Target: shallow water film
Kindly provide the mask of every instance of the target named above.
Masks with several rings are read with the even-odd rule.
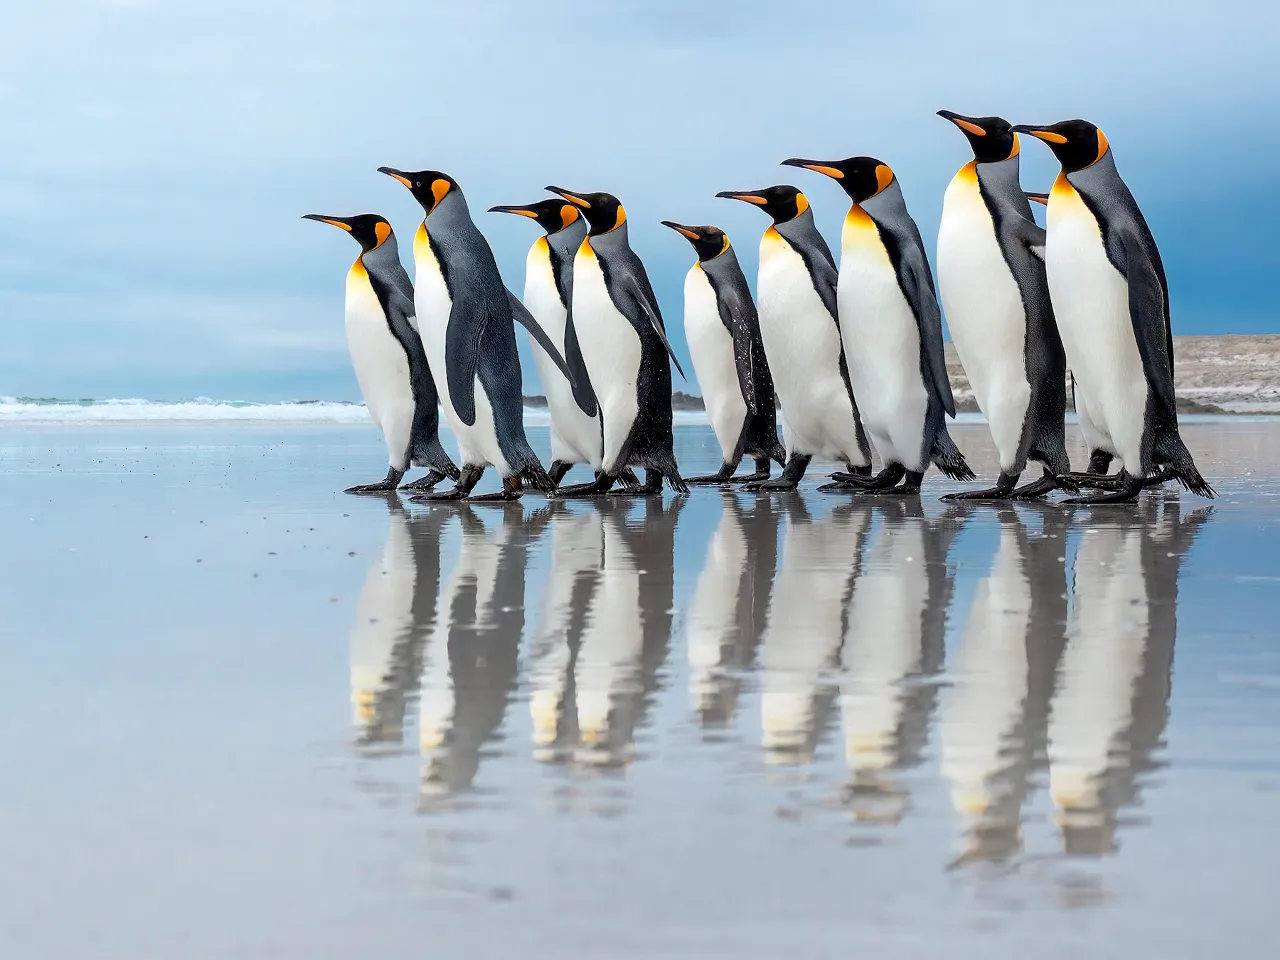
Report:
[[[0,811],[0,937],[12,957],[342,958],[399,951],[437,957],[828,957],[871,946],[878,956],[1273,957],[1280,945],[1271,915],[1280,828],[1280,422],[1237,419],[1187,424],[1182,433],[1222,497],[1210,503],[1172,489],[1145,494],[1140,505],[1072,510],[1048,503],[1002,508],[937,502],[958,485],[930,476],[918,503],[821,495],[817,465],[799,495],[767,497],[702,488],[685,498],[463,507],[341,495],[340,489],[381,475],[378,437],[368,428],[287,426],[14,427],[0,432],[3,775]],[[687,474],[719,465],[707,428],[680,426],[676,450]],[[984,429],[954,429],[980,476],[994,474]]]

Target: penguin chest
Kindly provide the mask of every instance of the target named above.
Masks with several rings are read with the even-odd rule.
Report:
[[[991,418],[993,409],[1001,406],[1001,397],[1026,385],[1026,316],[1020,289],[1007,263],[995,231],[995,222],[979,190],[976,173],[966,176],[963,170],[946,190],[938,240],[937,257],[939,289],[950,332],[980,408]]]
[[[583,251],[575,258],[573,293],[573,305],[575,329],[582,355],[593,385],[606,417],[612,417],[615,410],[630,410],[633,419],[637,404],[637,384],[641,374],[643,350],[639,335],[629,319],[617,309],[610,295],[599,260],[593,252]]]
[[[927,398],[921,373],[919,329],[913,312],[902,291],[896,271],[874,225],[866,215],[860,213],[857,221],[852,213],[845,226],[838,286],[840,330],[846,353],[851,384],[866,428],[882,438],[911,434],[909,425],[922,424]]]
[[[363,264],[357,261],[348,275],[346,287],[345,320],[346,339],[354,370],[366,405],[375,423],[386,433],[394,421],[403,419],[405,414],[412,420],[413,402],[408,361],[404,348],[391,332],[389,321],[371,285]]]
[[[531,339],[531,348],[547,400],[553,428],[553,457],[571,462],[583,461],[594,464],[599,457],[600,434],[597,419],[583,413],[574,399],[571,386],[563,374],[542,348]],[[558,291],[545,238],[541,238],[532,248],[527,259],[523,302],[558,350],[564,355],[567,312]]]
[[[457,429],[458,423],[449,392],[449,386],[445,363],[445,351],[446,337],[452,302],[442,269],[432,249],[425,228],[420,226],[414,241],[415,275],[414,298],[419,331],[442,404],[451,424]]]
[[[1069,365],[1089,403],[1090,413],[1097,425],[1123,447],[1136,449],[1143,428],[1147,390],[1145,373],[1130,320],[1127,281],[1109,261],[1098,222],[1076,190],[1061,177],[1052,191],[1047,218],[1046,265],[1051,299]],[[1126,457],[1126,465],[1136,471],[1140,465]]]
[[[816,444],[826,435],[826,425],[849,409],[848,420],[852,425],[852,414],[838,362],[841,350],[839,328],[815,289],[813,279],[802,256],[771,228],[761,241],[757,291],[761,336],[776,392],[783,409],[788,430]]]
[[[685,284],[685,331],[696,376],[702,392],[709,419],[726,459],[730,457],[736,448],[745,420],[747,409],[738,378],[732,336],[720,317],[716,293],[701,265],[696,265],[688,273]]]

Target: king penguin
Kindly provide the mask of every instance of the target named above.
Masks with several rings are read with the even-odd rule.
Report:
[[[1028,499],[1042,496],[1059,486],[1056,477],[1071,470],[1065,447],[1066,361],[1051,306],[1043,258],[1046,231],[1036,224],[1019,181],[1019,140],[1008,122],[998,117],[972,118],[944,110],[937,114],[955,124],[967,137],[975,157],[956,173],[945,193],[937,246],[938,284],[951,335],[981,410],[986,416],[999,461],[1001,475],[993,488],[951,494],[943,499]],[[1044,464],[1044,477],[1021,487],[1015,486],[1029,458]]]
[[[447,418],[458,439],[462,461],[461,475],[454,490],[426,495],[426,499],[467,499],[488,464],[497,467],[503,479],[503,491],[472,498],[478,500],[512,500],[520,498],[522,477],[546,492],[555,487],[530,447],[524,431],[521,372],[512,319],[519,320],[550,356],[560,360],[560,369],[569,376],[557,349],[519,301],[505,288],[489,244],[472,221],[463,193],[454,179],[438,171],[406,172],[383,166],[378,170],[404,184],[426,212],[415,237],[414,254],[416,269],[415,300],[422,336]]]
[[[744,489],[788,490],[796,487],[814,456],[840,459],[855,474],[870,475],[870,448],[865,436],[840,337],[836,300],[837,270],[829,248],[816,227],[807,197],[792,185],[779,185],[756,191],[721,191],[717,196],[758,205],[774,221],[760,241],[757,292],[762,341],[781,406],[787,461],[780,478],[749,485]]]
[[[758,314],[737,256],[724,232],[713,226],[687,226],[664,220],[664,224],[689,240],[699,258],[686,275],[684,291],[684,324],[691,357],[709,418],[723,454],[722,468],[715,474],[686,480],[690,483],[716,483],[769,480],[771,459],[785,466],[785,451],[778,440],[774,388],[761,337]],[[744,454],[755,459],[755,474],[733,477]]]
[[[429,474],[408,487],[429,491],[446,476],[457,481],[460,472],[441,445],[438,434],[438,395],[419,333],[415,312],[413,286],[400,261],[395,235],[388,221],[373,213],[345,218],[310,213],[303,218],[326,223],[348,232],[361,245],[361,251],[347,274],[346,285],[345,327],[348,349],[367,409],[384,436],[390,467],[384,481],[348,488],[347,493],[365,493],[395,490],[411,465],[429,467]]]
[[[1193,492],[1210,498],[1216,494],[1200,473],[1179,434],[1173,380],[1173,350],[1166,276],[1154,238],[1128,187],[1120,177],[1106,136],[1092,122],[1069,120],[1046,126],[1020,125],[1013,128],[1047,142],[1062,166],[1047,203],[1046,266],[1050,293],[1070,368],[1082,391],[1090,420],[1110,439],[1122,466],[1115,490],[1067,501],[1089,503],[1132,502],[1149,480],[1176,479]]]
[[[673,450],[671,376],[667,355],[684,376],[667,338],[657,300],[642,262],[629,245],[626,211],[617,198],[607,193],[577,193],[549,185],[548,189],[582,210],[590,228],[574,258],[571,310],[577,350],[571,346],[569,360],[575,391],[582,393],[584,374],[599,405],[603,444],[601,477],[591,483],[560,489],[563,496],[587,496],[606,493],[629,464],[646,467],[645,483],[624,491],[643,495],[661,493],[663,478],[679,494],[689,490],[679,473]]]
[[[947,432],[943,416],[956,414],[945,362],[940,313],[920,232],[907,210],[897,178],[887,165],[869,156],[835,161],[788,159],[783,165],[803,167],[836,179],[853,202],[844,222],[838,292],[840,330],[854,393],[859,399],[864,423],[883,462],[882,472],[873,478],[833,474],[841,486],[873,493],[916,494],[930,460],[951,479],[970,480],[976,478]]]
[[[1066,475],[1065,481],[1080,486],[1095,486],[1108,483],[1119,478],[1106,477],[1116,454],[1112,440],[1091,419],[1085,399],[1072,374],[1071,379],[1072,408],[1076,411],[1079,425],[1090,457],[1085,474],[1071,473]],[[1028,201],[1048,207],[1049,193],[1025,191]]]
[[[558,198],[525,205],[504,205],[492,207],[489,212],[501,212],[531,218],[547,233],[535,241],[527,255],[523,302],[563,356],[567,356],[566,341],[571,337],[569,309],[572,295],[573,260],[589,228],[576,207]],[[551,419],[551,448],[553,460],[547,473],[558,486],[573,464],[586,463],[600,474],[602,451],[599,415],[578,405],[572,386],[560,372],[555,362],[545,351],[538,349],[533,354],[545,390]]]

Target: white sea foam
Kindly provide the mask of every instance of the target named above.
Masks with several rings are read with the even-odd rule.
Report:
[[[369,414],[363,404],[328,401],[300,401],[265,403],[198,398],[176,401],[159,401],[140,399],[77,400],[0,396],[0,423],[33,423],[37,424],[139,422],[147,421],[270,422],[357,424],[369,424]],[[525,407],[525,423],[535,426],[550,425],[549,412],[543,407]],[[706,418],[702,411],[676,411],[676,423],[704,423]]]

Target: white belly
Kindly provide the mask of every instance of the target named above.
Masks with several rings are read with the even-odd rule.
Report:
[[[371,566],[356,606],[355,618],[350,637],[350,681],[355,723],[360,734],[378,740],[401,740],[400,724],[403,718],[380,717],[377,711],[379,699],[396,673],[395,655],[400,644],[408,638],[413,624],[413,606],[416,571],[407,516],[401,512],[392,514],[387,538],[382,557]],[[393,729],[384,728],[390,722],[395,724]]]
[[[1142,475],[1140,456],[1148,389],[1130,318],[1127,281],[1108,261],[1097,223],[1076,191],[1060,178],[1051,195],[1047,223],[1046,262],[1050,292],[1068,363],[1087,399],[1090,417],[1100,432],[1110,438],[1126,470],[1137,477]]]
[[[898,463],[913,471],[924,471],[923,432],[928,399],[920,368],[920,335],[914,315],[900,288],[897,276],[878,235],[867,235],[867,230],[858,226],[853,236],[847,221],[838,284],[840,325],[851,381],[865,428],[883,461]]]
[[[345,330],[350,355],[363,398],[371,417],[383,433],[390,465],[399,469],[407,469],[414,407],[408,362],[404,349],[391,332],[388,322],[363,266],[358,260],[348,275],[346,286]]]
[[[614,305],[609,295],[597,257],[585,243],[575,259],[573,294],[573,305],[575,328],[584,362],[596,393],[603,422],[604,446],[601,465],[608,471],[613,468],[634,424],[638,411],[637,381],[640,373],[642,346],[639,336],[629,321]]]
[[[1073,605],[1049,727],[1050,794],[1061,811],[1097,811],[1103,774],[1116,762],[1117,740],[1131,723],[1134,685],[1140,675],[1149,627],[1149,605],[1142,569],[1142,533],[1139,529],[1101,528],[1086,529],[1076,556]]]
[[[494,465],[504,477],[513,472],[500,451],[491,407],[477,376],[474,383],[475,421],[470,426],[462,422],[456,411],[450,394],[446,363],[446,339],[452,303],[447,286],[430,246],[425,229],[420,226],[414,242],[415,272],[415,307],[419,331],[437,389],[445,419],[457,438],[463,465],[480,466]]]
[[[784,418],[784,433],[788,454],[800,454],[851,462],[855,467],[868,464],[858,448],[856,426],[839,366],[840,340],[838,327],[815,290],[803,258],[770,228],[761,240],[758,282],[758,306],[763,344]]]
[[[702,392],[709,420],[717,438],[726,463],[732,458],[743,430],[747,409],[738,378],[732,336],[720,318],[715,293],[703,269],[696,264],[688,273],[685,283],[684,316],[685,332],[697,380]]]
[[[1031,613],[1031,586],[1022,567],[1023,560],[1013,527],[1001,527],[999,547],[988,576],[978,584],[964,630],[961,645],[948,670],[954,682],[944,695],[939,726],[943,775],[949,780],[952,803],[957,811],[970,816],[983,816],[996,801],[1000,790],[1008,788],[997,776],[1008,767],[1028,688],[1027,634]]]
[[[1003,470],[1011,469],[1016,461],[1031,393],[1027,379],[1025,358],[1026,314],[1019,287],[1005,260],[995,234],[993,220],[979,192],[976,174],[967,167],[958,174],[946,191],[937,247],[938,280],[942,304],[951,335],[979,406],[987,418]]]
[[[598,470],[601,460],[601,438],[598,418],[584,414],[574,399],[572,388],[567,379],[542,348],[531,339],[532,352],[544,389],[552,422],[552,459],[571,463],[586,463]],[[524,303],[563,357],[567,314],[558,292],[544,237],[532,246],[527,258]]]

